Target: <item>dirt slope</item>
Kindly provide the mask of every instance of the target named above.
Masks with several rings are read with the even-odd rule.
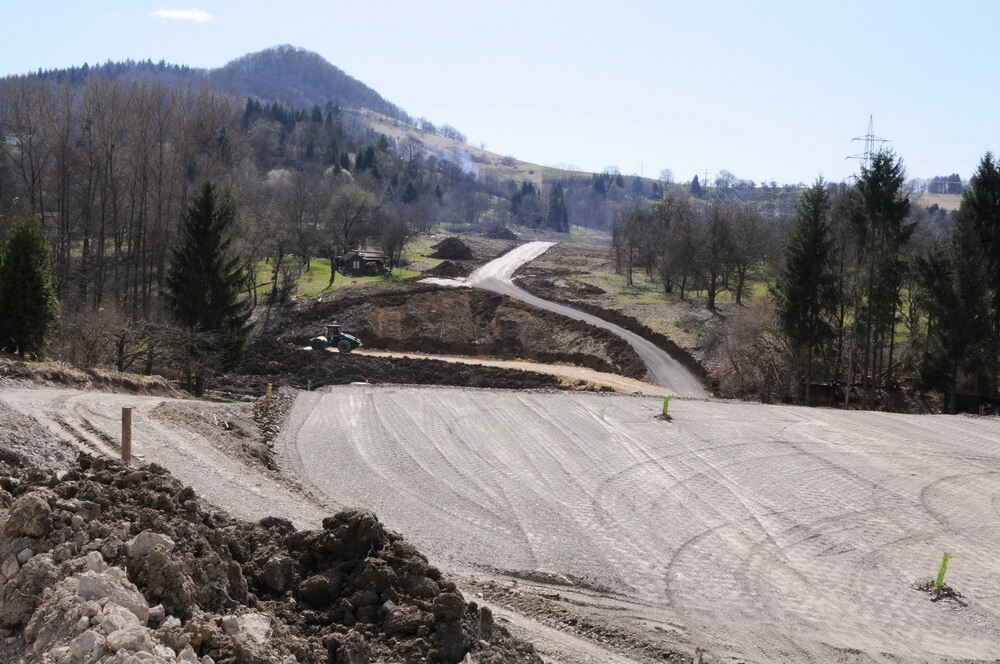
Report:
[[[285,327],[280,340],[303,345],[309,337],[322,332],[322,323],[337,322],[363,339],[367,348],[445,354],[531,359],[543,362],[566,362],[640,379],[646,372],[643,362],[627,343],[613,334],[590,325],[529,306],[515,299],[479,290],[442,288],[425,284],[414,284],[389,292],[342,297],[319,303],[295,315]]]

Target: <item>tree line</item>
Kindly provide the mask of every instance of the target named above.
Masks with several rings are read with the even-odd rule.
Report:
[[[876,153],[853,186],[833,190],[820,180],[803,193],[783,250],[783,260],[774,289],[776,326],[788,349],[791,392],[809,404],[817,384],[839,384],[845,404],[853,397],[869,407],[885,406],[907,381],[913,388],[938,391],[951,395],[944,407],[954,413],[958,394],[964,392],[995,398],[998,393],[998,366],[1000,362],[1000,200],[1000,171],[991,153],[984,155],[947,233],[921,222],[904,181],[903,161],[890,152]]]

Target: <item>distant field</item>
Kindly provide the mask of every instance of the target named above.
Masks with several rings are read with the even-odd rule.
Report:
[[[943,209],[951,211],[959,208],[961,201],[961,195],[957,194],[928,194],[924,193],[919,195],[918,200],[921,205],[929,206],[936,204]]]

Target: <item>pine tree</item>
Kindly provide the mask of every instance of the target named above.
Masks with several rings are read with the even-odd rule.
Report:
[[[700,183],[697,175],[695,175],[692,180],[690,190],[692,195],[700,198],[703,194],[703,189]]]
[[[984,360],[990,326],[986,294],[981,285],[986,281],[984,253],[969,215],[958,215],[948,251],[936,250],[916,261],[916,271],[923,305],[928,321],[928,342],[919,371],[923,386],[950,392],[952,397],[948,405],[949,412],[955,412],[958,383],[963,372],[980,373],[988,364]]]
[[[416,202],[418,200],[419,196],[418,192],[412,181],[408,182],[403,195],[402,201],[407,204]]]
[[[59,305],[47,246],[41,225],[37,219],[29,218],[16,222],[0,259],[0,348],[9,352],[17,352],[22,358],[26,355],[38,355],[44,352],[59,317]]]
[[[824,183],[821,178],[809,189],[804,192],[799,202],[797,215],[784,251],[784,262],[775,290],[778,317],[782,329],[803,376],[805,401],[809,406],[815,356],[828,356],[823,345],[834,337],[831,323],[841,296],[835,272],[834,243],[829,220],[830,200]]]
[[[165,299],[172,318],[189,332],[202,333],[212,337],[211,347],[220,356],[219,369],[233,369],[241,363],[251,327],[248,323],[250,308],[248,301],[241,297],[241,287],[244,277],[239,258],[231,256],[231,231],[235,218],[235,209],[227,195],[220,199],[213,184],[206,181],[190,203],[183,220],[178,243],[173,247],[166,279]],[[201,354],[201,349],[188,346],[188,354]],[[195,388],[199,393],[202,387],[199,375]]]
[[[546,222],[549,227],[556,232],[565,233],[569,233],[569,223],[568,214],[565,203],[563,189],[560,183],[556,183],[550,191],[548,212]]]
[[[1000,166],[991,153],[987,153],[982,159],[975,173],[970,180],[970,187],[963,195],[956,225],[966,222],[976,237],[975,241],[981,246],[985,274],[979,285],[986,293],[983,305],[988,312],[988,329],[984,331],[988,338],[987,353],[984,359],[989,381],[988,391],[995,396],[1000,388],[998,381],[1000,377]]]

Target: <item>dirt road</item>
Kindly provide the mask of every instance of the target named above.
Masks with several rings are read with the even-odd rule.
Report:
[[[450,279],[430,278],[423,281],[440,285],[478,287],[512,297],[538,308],[554,312],[610,331],[627,341],[645,362],[649,373],[646,380],[667,389],[678,396],[703,398],[709,395],[697,377],[665,351],[639,335],[591,314],[557,303],[542,299],[520,288],[513,283],[512,276],[518,268],[542,254],[556,243],[536,241],[523,244],[476,270],[467,279]]]
[[[254,521],[273,514],[284,516],[301,528],[316,528],[331,509],[309,498],[292,483],[283,483],[217,449],[211,442],[189,430],[178,429],[174,422],[166,422],[156,416],[155,408],[165,402],[182,406],[193,402],[185,400],[72,390],[70,389],[0,389],[0,400],[19,412],[32,417],[61,437],[67,438],[84,451],[116,457],[120,456],[121,408],[133,407],[133,451],[139,461],[157,463],[169,469],[179,480],[191,486],[206,500],[229,511],[236,517]],[[213,404],[196,402],[199,407],[210,408]]]
[[[573,381],[585,381],[598,386],[607,387],[624,394],[666,395],[671,393],[663,387],[611,373],[597,371],[584,367],[569,365],[548,364],[519,360],[505,360],[447,355],[434,355],[408,352],[382,351],[359,349],[352,354],[380,357],[431,359],[460,364],[522,370],[553,375]]]
[[[760,662],[936,662],[944,660],[992,660],[1000,654],[1000,525],[1000,420],[903,415],[685,400],[674,403],[672,424],[656,420],[659,399],[585,393],[551,393],[384,386],[342,386],[300,397],[293,410],[281,451],[285,468],[337,502],[372,508],[434,558],[454,568],[503,570],[519,575],[540,573],[629,598],[645,607],[628,615],[636,622],[673,626],[682,642],[707,648],[713,657]],[[954,554],[947,581],[965,595],[966,607],[945,601],[934,603],[910,584],[931,577],[943,550]]]
[[[161,465],[211,503],[236,517],[253,521],[272,515],[288,518],[299,528],[318,528],[323,517],[355,503],[319,499],[303,489],[296,480],[262,471],[259,465],[249,465],[220,450],[211,440],[188,429],[178,427],[177,414],[189,407],[224,410],[229,405],[187,400],[105,393],[68,389],[0,389],[0,402],[23,415],[29,416],[81,451],[119,457],[121,407],[133,407],[133,447],[137,460]],[[640,662],[611,651],[591,640],[555,629],[531,618],[481,600],[494,608],[498,619],[521,637],[539,642],[539,650],[546,662],[557,664],[589,664],[593,663],[636,664]],[[474,597],[474,590],[463,575],[455,578],[470,598]],[[171,417],[164,417],[159,406],[170,405]],[[451,572],[444,560],[431,559],[434,563]],[[319,393],[304,393],[303,398],[308,402]]]

